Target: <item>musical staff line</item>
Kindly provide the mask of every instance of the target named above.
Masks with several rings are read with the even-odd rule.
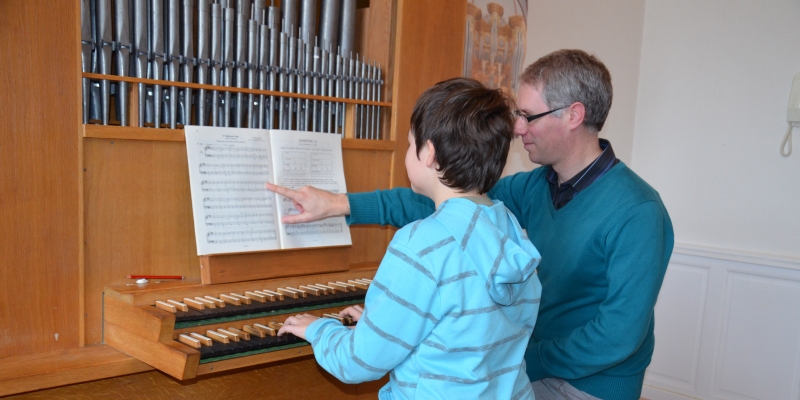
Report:
[[[264,185],[264,181],[237,181],[215,180],[205,180],[201,182],[201,190],[205,192],[233,192],[237,191],[250,192],[265,192],[266,190]]]
[[[204,147],[203,152],[204,156],[208,158],[227,159],[242,159],[267,160],[269,156],[266,150],[267,149],[255,147],[240,147],[220,146],[208,145]]]
[[[310,224],[299,224],[285,225],[286,233],[288,236],[292,236],[316,234],[334,234],[343,232],[343,227],[341,223],[312,223]]]
[[[276,239],[277,235],[274,229],[268,230],[239,231],[227,232],[208,232],[206,236],[208,243],[218,244],[233,243],[262,242],[268,241]]]
[[[244,213],[228,214],[209,214],[205,216],[205,225],[208,226],[220,227],[242,225],[270,224],[274,221],[274,213],[250,213],[242,212]]]
[[[268,164],[228,164],[206,163],[201,163],[199,166],[200,175],[222,175],[226,176],[235,175],[269,175],[269,168]]]
[[[274,206],[270,203],[269,203],[266,197],[254,197],[232,198],[222,198],[206,197],[202,199],[204,209],[217,209],[221,210],[226,209],[268,209]]]

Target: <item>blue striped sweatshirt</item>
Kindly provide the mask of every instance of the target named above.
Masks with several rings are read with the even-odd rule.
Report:
[[[390,381],[379,393],[380,399],[486,398],[533,399],[525,367],[524,356],[536,319],[542,289],[536,271],[541,256],[525,235],[516,219],[500,201],[494,201],[494,206],[480,205],[461,197],[444,201],[433,215],[410,224],[398,231],[391,242],[365,298],[365,311],[355,329],[344,327],[336,320],[320,319],[309,326],[305,334],[313,347],[317,363],[346,384],[378,379],[390,372]]]

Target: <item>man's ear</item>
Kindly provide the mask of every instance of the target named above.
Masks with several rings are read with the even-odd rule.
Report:
[[[570,130],[575,129],[579,127],[583,124],[584,119],[586,110],[584,104],[578,102],[574,102],[570,107],[565,110],[568,114],[569,118],[567,123]]]
[[[425,148],[427,151],[425,155],[425,165],[429,168],[433,167],[437,167],[435,159],[435,149],[431,140],[427,140],[425,144]]]

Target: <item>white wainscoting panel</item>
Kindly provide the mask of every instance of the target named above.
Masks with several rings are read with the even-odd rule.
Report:
[[[800,400],[800,260],[749,254],[677,244],[656,307],[656,346],[652,362],[646,375],[643,396],[651,400],[714,399]]]
[[[656,312],[655,333],[657,345],[654,351],[653,361],[648,369],[648,375],[651,380],[672,388],[678,388],[694,392],[698,362],[709,272],[708,268],[676,263],[672,263],[669,267],[660,293]]]
[[[757,399],[787,399],[796,398],[797,374],[795,367],[798,357],[798,343],[800,336],[800,281],[777,276],[773,277],[734,272],[730,272],[727,279],[724,302],[725,306],[719,349],[717,386],[721,394]]]

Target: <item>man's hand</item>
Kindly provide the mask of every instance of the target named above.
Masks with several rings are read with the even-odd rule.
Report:
[[[278,336],[281,336],[285,333],[290,333],[305,340],[307,327],[319,318],[308,314],[299,314],[295,316],[287,318],[278,332]]]
[[[303,223],[316,221],[335,216],[340,216],[349,215],[350,211],[348,197],[344,194],[336,194],[309,186],[305,186],[297,190],[294,190],[270,183],[266,183],[267,189],[290,199],[300,214],[290,215],[282,217],[282,222],[290,224]]]

